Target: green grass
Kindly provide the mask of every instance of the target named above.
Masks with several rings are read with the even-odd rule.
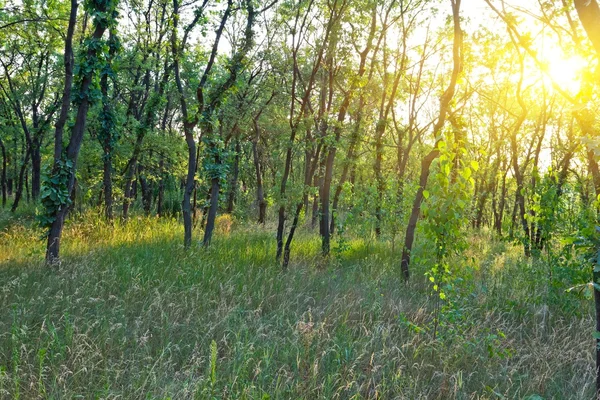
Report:
[[[428,264],[426,242],[416,249],[412,283],[401,282],[397,255],[392,253],[390,243],[365,243],[357,238],[349,239],[350,249],[336,254],[326,264],[318,257],[319,239],[314,233],[302,230],[293,245],[291,270],[283,274],[274,262],[275,244],[273,228],[264,230],[249,224],[235,227],[230,235],[218,234],[211,248],[182,249],[182,227],[178,221],[135,217],[127,224],[108,225],[92,214],[78,217],[66,227],[63,244],[63,263],[58,270],[43,267],[44,245],[31,217],[2,212],[0,222],[0,399],[67,398],[142,399],[497,399],[502,398],[593,399],[593,320],[590,302],[564,290],[569,283],[556,277],[551,285],[546,281],[543,261],[531,264],[521,258],[519,248],[480,235],[470,240],[471,267],[463,267],[449,296],[453,304],[442,309],[439,337],[432,340],[434,298],[423,274]]]

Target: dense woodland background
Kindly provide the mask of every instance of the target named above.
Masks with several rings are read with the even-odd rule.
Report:
[[[599,94],[600,8],[596,0],[553,1],[367,0],[22,0],[0,0],[0,189],[0,398],[393,398],[598,398],[600,345],[600,230],[597,226],[600,188]]]

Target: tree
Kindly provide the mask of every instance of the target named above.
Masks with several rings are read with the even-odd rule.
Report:
[[[439,153],[437,146],[439,139],[439,135],[444,125],[450,110],[450,105],[455,93],[458,77],[462,70],[463,54],[462,55],[463,35],[460,25],[460,0],[451,0],[454,42],[453,43],[453,67],[449,84],[447,88],[440,98],[439,116],[433,128],[433,136],[436,141],[436,146],[421,160],[421,171],[419,181],[419,186],[413,204],[408,226],[406,230],[404,246],[401,261],[401,267],[404,278],[408,281],[410,274],[409,268],[410,262],[410,253],[412,249],[424,191],[428,180],[431,164],[434,159],[438,157]]]
[[[53,169],[42,192],[42,202],[45,207],[42,224],[49,229],[46,254],[46,260],[50,265],[59,262],[60,242],[71,194],[75,185],[75,170],[85,130],[88,110],[97,97],[93,84],[95,75],[101,67],[100,60],[102,48],[102,38],[106,30],[116,25],[116,10],[118,2],[114,1],[89,0],[85,4],[86,10],[94,15],[93,22],[94,29],[86,44],[78,61],[78,70],[75,76],[75,87],[74,102],[76,106],[76,115],[67,147],[62,149],[62,134],[68,113],[65,109],[71,94],[70,82],[73,76],[71,60],[73,32],[75,27],[77,7],[75,1],[72,2],[67,35],[65,41],[65,88],[63,92],[63,107],[55,131],[55,156]]]

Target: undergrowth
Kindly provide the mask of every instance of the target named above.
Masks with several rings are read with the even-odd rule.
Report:
[[[216,237],[210,248],[182,249],[182,225],[176,220],[139,217],[111,226],[90,213],[74,219],[64,230],[62,266],[53,270],[42,266],[44,244],[32,218],[3,214],[0,219],[0,398],[198,399],[593,399],[593,321],[590,302],[574,291],[566,293],[573,275],[548,272],[546,261],[523,259],[520,248],[491,238],[486,232],[469,239],[469,263],[452,278],[441,311],[437,339],[433,340],[432,323],[435,294],[424,275],[429,267],[425,242],[415,249],[413,279],[409,285],[401,282],[398,252],[388,243],[348,237],[329,260],[319,258],[319,238],[308,230],[302,231],[294,243],[291,269],[283,274],[275,263],[274,229],[241,224]]]

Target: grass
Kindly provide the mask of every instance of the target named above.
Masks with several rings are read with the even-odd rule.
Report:
[[[401,282],[397,261],[389,243],[365,243],[357,238],[349,239],[350,249],[338,252],[326,264],[318,257],[319,239],[314,233],[302,230],[294,244],[290,271],[282,273],[274,262],[275,245],[273,229],[261,229],[249,224],[234,227],[230,234],[218,233],[211,248],[182,249],[182,228],[179,221],[137,217],[112,227],[90,213],[75,219],[65,229],[62,264],[58,271],[42,265],[44,245],[29,213],[12,216],[3,211],[0,217],[0,399],[68,398],[147,399],[593,399],[594,380],[592,331],[594,326],[591,302],[566,291],[569,281],[556,276],[549,284],[544,263],[522,260],[520,248],[479,235],[470,240],[470,266],[461,269],[440,315],[439,338],[432,340],[434,300],[423,273],[429,263],[424,242],[416,250],[412,283]]]

